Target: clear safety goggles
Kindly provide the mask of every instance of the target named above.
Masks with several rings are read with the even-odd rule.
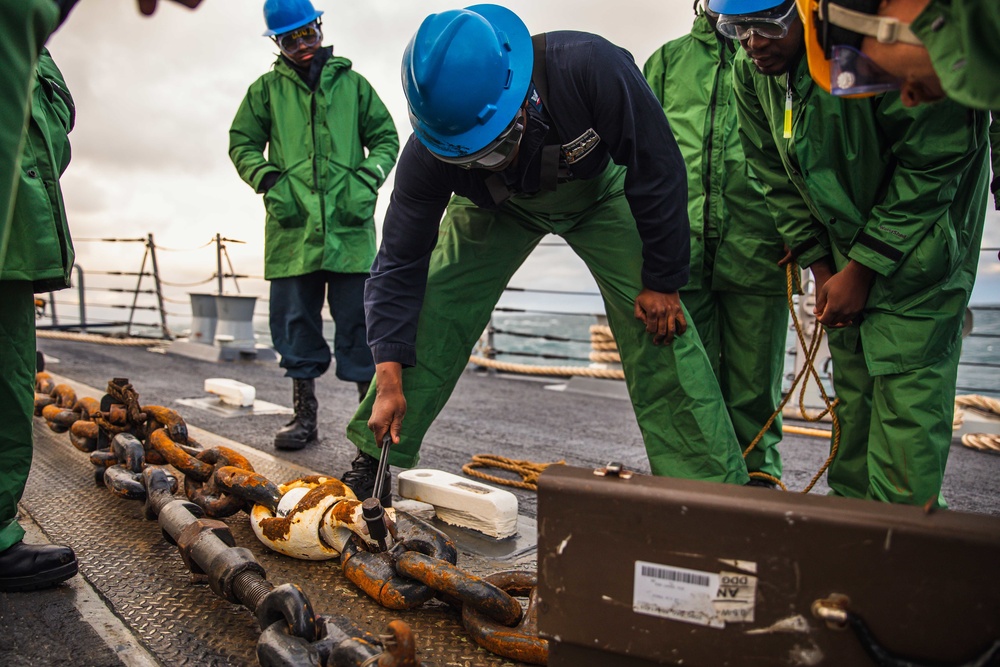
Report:
[[[719,33],[730,39],[741,41],[747,39],[753,34],[772,40],[782,39],[786,36],[790,27],[797,18],[796,4],[792,1],[785,10],[779,7],[773,14],[765,12],[755,14],[733,15],[719,15],[716,28]]]
[[[294,53],[300,49],[313,47],[319,44],[322,40],[323,35],[318,22],[314,22],[291,31],[276,36],[274,39],[281,51],[287,54]]]
[[[485,169],[496,169],[504,165],[511,157],[521,140],[526,125],[524,112],[521,108],[511,123],[495,140],[479,151],[474,153],[461,156],[445,156],[435,153],[435,157],[444,162],[466,169],[480,168]]]
[[[844,45],[835,45],[831,47],[830,71],[830,81],[831,93],[839,96],[869,94],[873,94],[900,89],[903,80],[889,74],[863,53],[853,47]]]

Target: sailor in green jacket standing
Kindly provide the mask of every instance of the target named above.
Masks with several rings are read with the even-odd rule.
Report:
[[[281,53],[273,68],[252,84],[231,125],[229,154],[242,179],[263,195],[266,210],[265,237],[265,278],[270,281],[270,327],[272,340],[288,377],[293,378],[294,419],[276,435],[275,446],[280,449],[300,449],[318,439],[315,379],[327,371],[332,357],[321,326],[324,295],[335,323],[334,351],[337,378],[357,383],[360,398],[366,394],[375,366],[366,340],[363,290],[375,252],[374,213],[378,190],[395,164],[400,144],[391,115],[366,79],[351,69],[351,61],[334,55],[332,47],[322,47],[321,13],[307,0],[267,0],[263,8],[268,31]]]
[[[760,184],[748,172],[739,138],[732,84],[732,61],[740,47],[714,30],[714,16],[706,14],[699,3],[691,33],[666,44],[646,61],[643,73],[663,107],[688,169],[688,212],[691,229],[691,278],[679,291],[708,353],[741,447],[746,449],[771,417],[780,400],[788,321],[785,270],[778,264],[785,254],[781,237],[766,206]],[[780,413],[745,458],[752,485],[775,486],[769,478],[781,479],[782,467],[777,445],[782,437]]]
[[[810,267],[817,282],[817,319],[827,327],[842,440],[828,473],[829,487],[838,495],[900,503],[945,506],[940,490],[951,441],[954,398],[964,312],[974,283],[985,213],[988,178],[988,115],[949,101],[912,109],[905,108],[896,91],[863,100],[845,100],[825,93],[809,76],[802,25],[792,0],[710,0],[709,8],[721,14],[716,29],[741,41],[744,51],[735,63],[734,78],[741,136],[750,167],[765,184],[766,197],[786,241],[800,265]]]
[[[68,288],[74,255],[58,178],[70,162],[69,132],[73,127],[75,107],[60,71],[44,48],[38,62],[30,102],[30,113],[8,231],[6,254],[0,257],[0,373],[0,501],[0,591],[29,590],[53,585],[75,575],[78,567],[72,548],[56,545],[26,545],[22,540],[25,532],[16,520],[18,502],[27,481],[32,458],[33,392],[36,358],[35,347],[34,294]]]

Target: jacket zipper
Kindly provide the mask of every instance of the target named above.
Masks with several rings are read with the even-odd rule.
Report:
[[[712,173],[712,158],[714,150],[714,136],[716,121],[716,110],[720,72],[725,62],[725,48],[719,48],[719,66],[716,71],[710,102],[710,122],[706,149],[707,155],[702,179],[705,190],[705,199],[703,205],[703,225],[702,236],[706,236],[710,225],[711,211],[710,203],[711,199]]]

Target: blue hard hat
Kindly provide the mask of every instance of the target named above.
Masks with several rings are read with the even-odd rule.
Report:
[[[531,78],[533,62],[533,45],[528,29],[515,13],[501,6],[484,4],[430,15],[424,20],[404,51],[401,70],[403,88],[408,103],[410,122],[418,139],[432,152],[449,157],[465,156],[482,149],[499,136],[514,118],[526,97]]]
[[[309,0],[266,0],[263,7],[264,18],[268,29],[262,35],[267,36],[279,35],[306,25],[318,19],[324,12],[316,11]]]
[[[773,9],[784,4],[788,0],[709,0],[707,4],[709,10],[717,14],[726,15],[739,15],[752,14]]]

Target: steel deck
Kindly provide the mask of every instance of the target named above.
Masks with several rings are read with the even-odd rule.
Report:
[[[96,484],[88,455],[73,448],[66,434],[52,433],[38,420],[35,439],[35,460],[22,504],[53,542],[71,544],[77,552],[81,573],[142,643],[163,665],[256,665],[255,646],[261,630],[249,610],[214,595],[203,576],[188,572],[176,548],[164,540],[157,522],[144,519],[142,502],[120,499]],[[305,591],[317,614],[341,614],[351,617],[359,626],[377,635],[396,617],[409,623],[417,638],[420,659],[431,665],[507,666],[523,664],[498,657],[478,647],[462,628],[459,612],[437,600],[411,611],[389,611],[376,604],[342,575],[338,561],[300,561],[270,551],[254,535],[245,512],[226,519],[238,546],[249,548],[275,584],[296,583]],[[206,447],[221,444],[239,449],[262,474],[281,483],[312,471],[193,428],[193,435]],[[460,553],[458,565],[478,575],[505,569],[534,569],[534,551],[530,551],[499,566],[471,553]],[[92,390],[81,395],[100,396]]]

